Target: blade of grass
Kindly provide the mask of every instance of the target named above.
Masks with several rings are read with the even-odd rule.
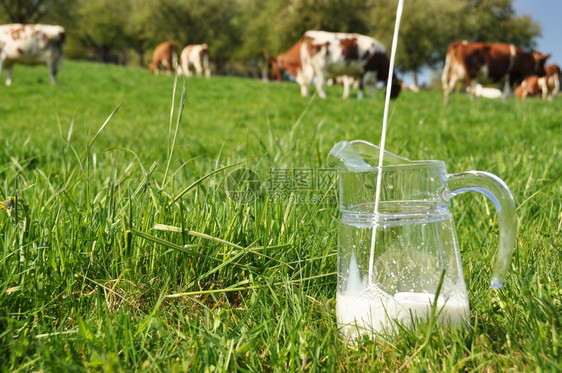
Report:
[[[169,136],[168,154],[166,167],[165,172],[163,178],[161,189],[162,189],[167,185],[168,181],[168,174],[172,157],[174,150],[178,132],[181,121],[186,100],[187,90],[186,83],[186,79],[184,75],[183,77],[182,92],[176,120],[176,124],[175,128],[173,132],[173,137],[171,134],[175,100],[175,95],[177,83],[177,73],[174,81],[174,85],[172,99],[172,107],[170,115]],[[170,135],[172,139],[170,144]]]
[[[193,250],[189,250],[188,248],[173,243],[155,236],[130,228],[126,233],[130,233],[137,236],[145,239],[168,248],[182,252],[194,256],[202,258],[208,258],[210,256],[203,254],[199,253]],[[214,258],[210,258],[211,259],[217,261],[221,260]]]
[[[288,284],[292,285],[296,285],[304,282],[337,275],[337,271],[329,273],[303,278],[296,280],[290,280],[283,282],[278,282],[271,284],[264,284],[244,286],[238,286],[245,284],[250,283],[250,280],[244,280],[229,287],[219,289],[203,290],[188,292],[177,293],[166,295],[166,298],[174,298],[195,296],[200,295],[213,294],[217,294],[231,292],[244,291],[258,289],[268,287],[272,285],[277,287]]]
[[[84,151],[80,157],[80,161],[83,161],[87,154],[89,150],[92,146],[98,137],[122,105],[120,103],[112,112],[107,118],[98,131],[90,141],[88,142],[87,147]]]
[[[165,298],[165,294],[167,291],[169,281],[166,281],[165,285],[164,285],[159,297],[156,303],[151,312],[139,326],[135,334],[133,335],[136,337],[143,332],[148,329],[153,319],[160,308]]]
[[[249,162],[249,160],[245,160],[243,161],[237,162],[233,164],[222,167],[211,172],[203,176],[178,193],[173,199],[170,203],[170,205],[174,204],[175,203],[187,193],[209,177],[222,171],[236,166],[242,164]]]

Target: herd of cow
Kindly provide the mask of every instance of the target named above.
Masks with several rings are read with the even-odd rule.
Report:
[[[560,84],[560,68],[555,64],[544,66],[550,56],[537,52],[527,52],[512,44],[459,41],[449,46],[441,79],[446,104],[458,81],[464,82],[472,99],[481,96],[507,98],[513,89],[515,97],[522,98],[533,96],[549,99],[557,96]],[[389,76],[390,63],[384,46],[372,37],[353,33],[337,33],[322,31],[307,31],[297,43],[284,53],[271,58],[273,76],[280,82],[283,71],[288,71],[299,85],[303,96],[308,96],[310,86],[314,81],[319,98],[326,98],[324,87],[329,80],[340,81],[344,86],[343,98],[349,97],[351,85],[357,85],[359,98],[363,97],[365,87],[370,85],[373,97],[377,82],[385,83]],[[6,85],[12,85],[12,72],[14,63],[33,65],[46,64],[49,69],[51,83],[55,83],[58,63],[64,60],[65,28],[55,25],[40,25],[9,24],[0,26],[0,74],[4,67],[7,73]],[[177,66],[178,73],[191,77],[193,68],[196,74],[210,77],[209,49],[206,44],[187,45],[182,51],[178,62],[178,46],[172,42],[164,42],[155,48],[149,68],[154,75],[161,70],[175,71]],[[396,98],[405,85],[393,74],[391,85],[391,98]],[[504,81],[503,93],[496,89],[482,87],[477,81],[483,77],[493,83]]]
[[[532,96],[539,96],[545,99],[551,99],[558,94],[560,82],[560,68],[555,64],[545,66],[545,62],[551,56],[536,52],[526,52],[513,44],[460,41],[451,44],[448,49],[444,69],[441,77],[445,98],[445,103],[449,102],[449,97],[455,86],[457,81],[464,81],[473,100],[474,100],[478,92],[477,78],[482,75],[493,82],[505,81],[503,93],[504,98],[510,95],[512,88],[517,98],[524,98]]]
[[[207,44],[189,44],[181,52],[178,74],[188,76],[192,76],[191,67],[199,77],[204,73],[208,79],[211,74],[209,59],[209,49]],[[178,48],[176,43],[170,41],[161,43],[154,49],[152,60],[149,64],[149,68],[152,73],[156,74],[161,70],[174,72],[178,63]]]
[[[478,96],[486,96],[492,98],[509,96],[513,90],[516,97],[525,98],[538,95],[544,99],[551,99],[558,94],[560,83],[560,68],[555,64],[545,66],[545,62],[551,56],[536,52],[526,52],[513,44],[459,41],[451,44],[448,49],[444,69],[441,77],[444,93],[444,101],[448,104],[450,95],[459,81],[463,81],[473,101]],[[323,87],[327,78],[342,78],[344,89],[343,98],[348,97],[351,82],[358,81],[358,97],[362,98],[364,87],[370,82],[373,88],[377,81],[386,81],[389,74],[389,61],[384,47],[373,38],[359,34],[335,33],[320,31],[307,31],[299,41],[286,52],[273,58],[273,74],[280,81],[282,69],[288,71],[301,86],[301,94],[306,97],[310,83],[315,79],[318,95],[324,99],[325,95]],[[485,88],[478,84],[478,78],[483,78],[495,83],[505,80],[503,94],[494,88]],[[403,84],[393,75],[391,98],[396,98]]]

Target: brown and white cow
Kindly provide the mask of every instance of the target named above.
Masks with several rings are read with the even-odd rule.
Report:
[[[300,40],[284,53],[283,53],[271,58],[272,70],[272,74],[275,79],[280,83],[283,71],[287,71],[292,75],[298,83],[302,78],[302,67],[301,54],[302,38]]]
[[[173,42],[169,41],[158,44],[154,50],[152,59],[149,64],[149,68],[152,74],[158,74],[160,70],[171,72],[175,71],[178,61],[178,46]]]
[[[209,63],[209,49],[207,44],[191,44],[193,45],[188,45],[183,49],[181,53],[180,60],[181,73],[187,76],[192,76],[192,73],[189,67],[193,67],[197,75],[200,76],[204,73],[207,79],[211,74]]]
[[[542,98],[545,99],[551,100],[557,96],[560,88],[560,70],[559,66],[555,64],[552,64],[544,67],[545,73],[544,77],[540,78],[539,83],[541,87],[542,93]]]
[[[335,33],[323,31],[307,31],[299,41],[288,51],[274,58],[273,71],[279,81],[280,77],[280,69],[287,70],[294,76],[296,81],[300,84],[302,96],[307,96],[309,92],[309,86],[315,80],[317,93],[322,98],[326,97],[324,89],[326,79],[345,76],[343,80],[344,88],[343,97],[347,98],[354,80],[358,78],[359,84],[358,98],[362,98],[365,85],[371,82],[374,96],[374,89],[376,81],[387,81],[389,72],[389,61],[384,46],[371,37],[359,34],[341,33]],[[391,89],[391,97],[394,98],[398,96],[401,86],[399,80],[394,76]]]
[[[528,97],[538,96],[545,100],[551,100],[558,95],[560,80],[560,68],[555,64],[553,64],[545,67],[546,76],[541,77],[534,75],[527,77],[523,81],[515,90],[515,97],[524,99]]]
[[[9,24],[5,25],[0,25],[0,73],[4,67],[7,74],[6,85],[10,86],[12,82],[13,65],[16,63],[27,65],[47,64],[50,74],[50,82],[55,85],[56,81],[57,66],[59,62],[63,62],[64,55],[63,51],[65,42],[65,31],[63,27],[56,25],[33,24],[28,25],[20,24]]]
[[[524,99],[528,97],[538,96],[542,96],[542,89],[539,81],[545,77],[540,77],[536,75],[532,75],[525,78],[516,88],[514,92],[515,97],[518,98]]]
[[[509,96],[514,86],[518,84],[527,76],[534,74],[544,76],[544,64],[551,54],[545,55],[539,52],[526,52],[513,44],[477,42],[458,41],[451,44],[448,49],[444,69],[441,77],[444,91],[444,102],[448,103],[450,94],[453,90],[457,81],[465,81],[467,87],[471,87],[471,100],[475,100],[475,89],[479,76],[483,76],[495,82],[505,79],[503,98]]]

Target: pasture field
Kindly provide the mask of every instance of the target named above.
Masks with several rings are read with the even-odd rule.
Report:
[[[517,245],[506,284],[498,292],[489,286],[491,264],[499,241],[494,206],[480,194],[465,194],[452,201],[471,307],[471,325],[459,330],[427,322],[416,329],[348,346],[339,336],[335,318],[337,218],[336,187],[324,162],[330,149],[339,140],[363,139],[379,143],[384,95],[379,91],[376,99],[341,100],[341,87],[329,87],[327,100],[300,97],[298,86],[227,77],[188,80],[184,104],[180,80],[174,95],[174,78],[162,75],[154,77],[145,70],[67,61],[56,86],[49,85],[46,68],[15,67],[13,87],[0,86],[0,200],[4,201],[0,217],[0,361],[1,371],[398,371],[562,371],[562,183],[562,98],[547,103],[537,99],[469,102],[467,95],[454,94],[450,105],[443,106],[441,92],[404,93],[392,103],[386,149],[410,159],[443,159],[450,173],[474,169],[492,172],[506,181],[516,198],[519,227]],[[240,168],[255,173],[257,196],[235,190]],[[288,175],[313,175],[317,183],[301,185]]]

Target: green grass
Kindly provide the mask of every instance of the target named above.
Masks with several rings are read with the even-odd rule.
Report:
[[[337,207],[334,203],[288,203],[286,199],[272,199],[274,174],[293,169],[317,171],[325,167],[327,152],[339,140],[360,138],[379,143],[383,105],[382,91],[375,100],[340,99],[341,87],[329,87],[327,100],[300,98],[298,86],[224,77],[188,80],[186,101],[178,123],[182,87],[178,87],[172,106],[173,78],[154,75],[142,70],[68,61],[55,87],[48,84],[47,68],[15,67],[13,87],[0,86],[0,201],[17,195],[18,210],[0,211],[0,365],[3,371],[212,371],[394,371],[400,369],[419,371],[530,371],[560,371],[562,367],[561,245],[562,101],[485,101],[471,104],[465,95],[454,94],[450,106],[443,106],[441,92],[404,93],[392,104],[387,149],[410,159],[445,159],[449,173],[475,169],[493,172],[506,181],[516,198],[519,226],[517,246],[505,287],[496,292],[489,286],[491,264],[498,242],[497,222],[492,204],[480,195],[468,194],[455,198],[452,205],[471,305],[471,326],[461,330],[425,324],[414,330],[374,341],[364,340],[350,347],[339,336],[335,319]],[[225,177],[240,166],[253,170],[262,181],[262,196],[244,205],[226,196]],[[335,191],[327,187],[311,191],[287,190],[308,198]],[[118,111],[103,125],[116,107]]]

